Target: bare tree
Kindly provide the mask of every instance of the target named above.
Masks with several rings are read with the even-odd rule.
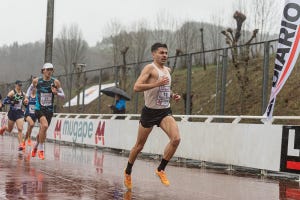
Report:
[[[173,19],[169,13],[165,10],[160,10],[156,15],[156,17],[153,28],[154,30],[152,34],[153,39],[156,41],[168,44],[171,42],[171,37],[169,33],[169,31],[173,31],[175,27],[176,24],[174,18]]]
[[[129,49],[129,48],[127,45],[125,48],[121,50],[121,54],[123,59],[123,65],[121,67],[122,71],[121,69],[121,80],[120,87],[125,90],[126,88],[127,76],[126,71],[127,73],[127,68],[126,55]]]
[[[180,29],[176,32],[177,44],[182,51],[184,53],[191,52],[196,50],[199,51],[200,49],[200,33],[196,22],[187,21],[182,25]],[[182,65],[187,66],[187,60],[184,56],[184,58],[182,58]]]
[[[131,47],[134,59],[133,61],[138,63],[146,59],[146,56],[145,56],[148,45],[148,40],[150,39],[149,35],[149,31],[145,28],[147,27],[147,22],[145,21],[140,21],[134,25],[133,31],[135,31],[131,34],[133,34]]]
[[[21,77],[20,76],[22,72],[21,70],[18,70],[18,63],[20,50],[19,47],[18,42],[14,42],[10,48],[10,69],[15,73],[17,77]]]
[[[124,90],[126,86],[127,68],[127,59],[130,62],[139,62],[145,59],[145,54],[147,47],[148,37],[148,33],[146,28],[147,24],[144,20],[137,23],[132,26],[132,31],[130,32],[123,26],[117,21],[112,21],[107,25],[106,35],[110,35],[110,39],[113,58],[114,61],[116,80],[115,80]]]
[[[116,20],[113,20],[107,24],[106,33],[106,35],[110,35],[110,41],[111,45],[112,57],[114,68],[115,80],[116,84],[118,84],[122,87],[126,87],[122,85],[124,84],[122,83],[126,82],[126,58],[127,52],[129,49],[132,39],[131,35],[127,32],[120,22]],[[120,73],[120,68],[121,66],[122,72],[121,70],[122,76]],[[122,64],[123,61],[123,66]]]
[[[242,12],[236,11],[233,16],[236,22],[236,27],[237,27],[235,31],[231,28],[221,31],[221,33],[225,36],[226,44],[227,44],[232,47],[231,50],[232,60],[236,68],[240,67],[239,66],[239,64],[237,60],[238,53],[238,49],[237,46],[240,39],[242,30],[242,26],[244,22],[246,19],[246,17]]]
[[[247,93],[248,86],[249,80],[248,74],[247,72],[249,64],[249,52],[250,47],[249,45],[253,40],[256,36],[258,32],[258,29],[253,30],[251,38],[245,43],[245,49],[240,48],[240,51],[238,51],[238,44],[241,37],[242,27],[243,24],[246,19],[246,17],[242,12],[236,11],[233,16],[236,22],[236,28],[234,32],[232,28],[228,28],[227,30],[223,30],[221,33],[225,36],[226,43],[231,47],[231,51],[232,61],[236,70],[236,75],[240,88],[240,111],[241,115],[244,112],[245,108],[245,97]],[[241,52],[240,54],[238,53]]]
[[[277,2],[273,0],[262,0],[264,1],[258,0],[252,0],[250,1],[251,3],[253,12],[251,12],[252,26],[257,27],[260,31],[259,33],[255,39],[257,41],[265,41],[269,39],[270,33],[274,31],[275,27],[277,29],[276,25],[274,26],[276,23],[277,17],[279,12],[278,11],[276,12],[278,5],[277,7]],[[262,50],[263,45],[256,45],[256,55],[260,54]]]
[[[209,34],[208,33],[209,43],[207,44],[209,48],[210,49],[217,49],[223,46],[224,42],[222,42],[222,39],[220,33],[222,30],[223,18],[221,17],[222,16],[217,14],[211,16],[211,21],[213,22],[212,26],[210,23],[207,27]],[[213,63],[217,63],[217,60],[219,55],[217,53],[213,55]]]
[[[270,36],[270,33],[276,33],[277,35],[277,30],[279,25],[278,21],[280,21],[281,14],[280,13],[278,4],[280,0],[238,0],[234,5],[233,11],[238,10],[246,15],[247,15],[247,21],[244,22],[243,27],[244,27],[241,32],[242,36],[240,40],[242,43],[246,43],[248,39],[249,35],[249,30],[259,29],[259,32],[254,40],[256,42],[268,40]],[[257,56],[261,53],[263,45],[257,45],[253,47],[252,53],[254,50],[253,56]]]
[[[171,16],[165,9],[161,9],[156,15],[155,22],[153,23],[151,35],[151,43],[158,42],[164,43],[168,45],[169,53],[172,56],[175,52],[175,47],[177,47],[176,43],[174,42],[176,39],[174,35],[174,33],[178,27],[178,23],[173,16]]]
[[[113,65],[116,66],[120,64],[121,62],[121,57],[120,53],[121,47],[120,49],[121,44],[120,37],[117,36],[124,30],[124,29],[120,22],[117,20],[111,20],[106,26],[105,35],[110,36],[111,43],[112,47],[112,55]]]
[[[182,49],[176,49],[176,51],[174,61],[173,66],[171,70],[171,73],[172,75],[176,67],[177,63],[177,59],[179,55],[183,53],[181,50]]]
[[[40,42],[21,44],[21,45],[15,42],[10,45],[5,45],[0,48],[0,66],[1,70],[0,77],[0,82],[6,82],[8,83],[13,82],[17,79],[22,80],[30,79],[31,75],[39,75],[41,67],[43,63],[44,55],[44,43]]]
[[[55,39],[55,52],[54,56],[57,63],[58,64],[63,67],[65,75],[73,72],[72,62],[73,63],[81,63],[86,61],[86,53],[88,46],[87,42],[83,39],[81,30],[79,28],[77,24],[73,24],[69,26],[64,25],[60,33],[59,34],[58,38]]]
[[[121,31],[121,33],[113,37],[113,40],[118,42],[113,45],[114,49],[118,50],[118,55],[117,55],[119,59],[118,64],[116,67],[117,69],[116,73],[117,77],[116,76],[116,81],[121,87],[125,87],[126,81],[126,69],[127,65],[126,60],[127,57],[126,56],[130,48],[132,39],[132,35],[124,30],[125,31]],[[121,73],[120,70],[120,66],[121,68]]]
[[[87,42],[83,39],[81,31],[78,26],[77,24],[73,24],[69,26],[64,25],[58,37],[58,38],[55,39],[54,46],[55,51],[54,52],[54,58],[57,65],[62,67],[63,69],[64,74],[69,74],[74,72],[75,68],[73,63],[85,63],[86,61],[86,52],[88,48],[88,46]],[[66,83],[66,87],[69,88],[71,87],[71,78],[67,78]]]

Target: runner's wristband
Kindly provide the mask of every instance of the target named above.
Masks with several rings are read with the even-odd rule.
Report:
[[[11,104],[12,102],[10,97],[8,96],[4,98],[3,103],[4,104]]]

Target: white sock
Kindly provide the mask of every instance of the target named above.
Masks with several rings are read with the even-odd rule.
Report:
[[[44,143],[39,143],[38,148],[39,151],[44,151]]]

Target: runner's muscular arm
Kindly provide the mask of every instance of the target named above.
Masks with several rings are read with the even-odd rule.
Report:
[[[15,93],[14,90],[12,90],[8,93],[7,97],[9,97],[9,98],[13,97]]]
[[[142,92],[159,86],[168,84],[169,80],[167,77],[163,77],[163,78],[158,80],[151,83],[146,83],[148,79],[152,76],[153,76],[153,68],[151,64],[150,64],[146,66],[142,71],[136,82],[135,81],[134,90],[136,92]]]

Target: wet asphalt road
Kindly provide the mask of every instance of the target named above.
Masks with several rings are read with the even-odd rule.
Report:
[[[127,162],[127,157],[123,155],[119,154],[92,148],[75,147],[53,143],[46,143],[45,160],[40,160],[36,157],[32,158],[30,154],[31,147],[27,147],[24,152],[17,152],[17,138],[9,136],[0,136],[0,142],[1,149],[0,156],[0,199],[37,199],[41,200],[56,199],[61,200],[70,199],[90,199],[117,200],[121,199],[178,200],[186,199],[189,200],[195,199],[216,200],[226,199],[235,200],[256,200],[260,199],[265,200],[274,199],[300,199],[300,194],[299,183],[294,181],[287,181],[245,176],[230,175],[213,170],[205,169],[181,167],[171,165],[167,166],[166,172],[171,183],[169,187],[163,186],[155,175],[154,172],[160,161],[147,159],[138,159],[133,168],[132,178],[133,180],[133,188],[131,192],[126,190],[123,185],[123,171]]]

